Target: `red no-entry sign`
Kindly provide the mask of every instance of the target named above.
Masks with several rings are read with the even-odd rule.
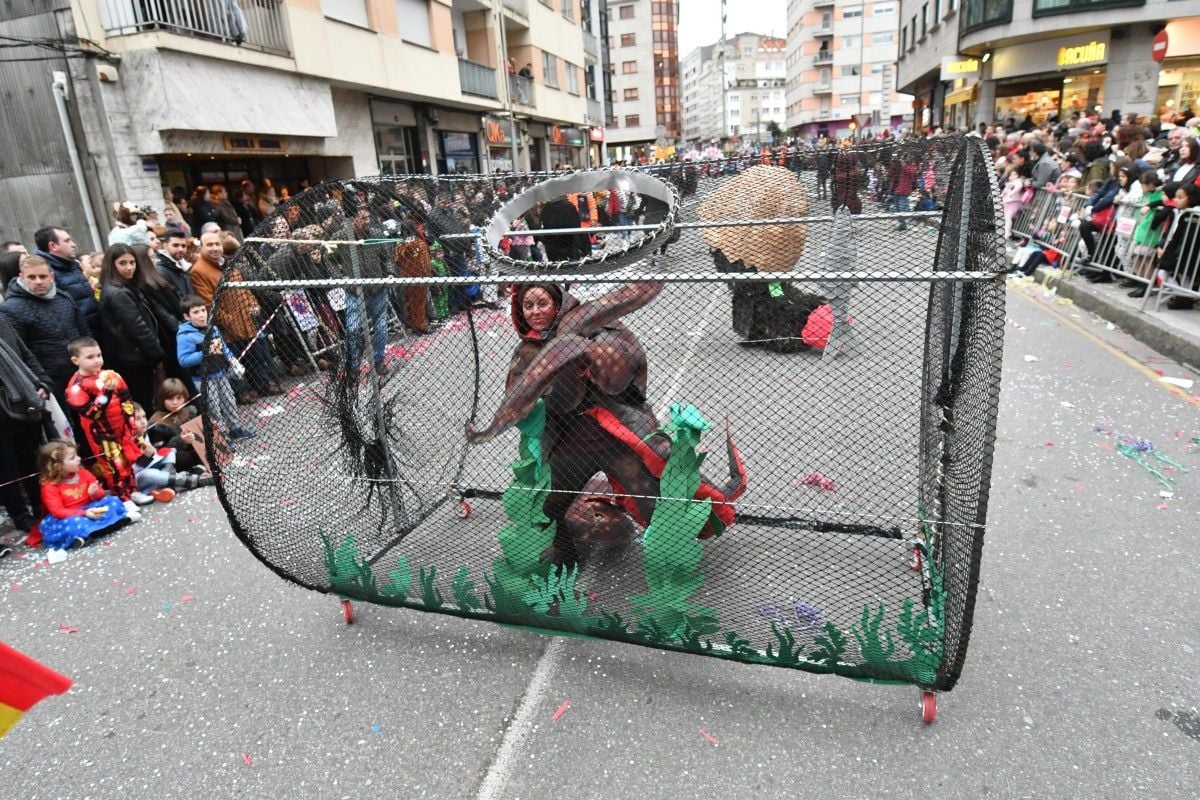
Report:
[[[1166,55],[1168,49],[1169,39],[1166,28],[1155,36],[1152,42],[1152,58],[1157,62],[1161,62]]]

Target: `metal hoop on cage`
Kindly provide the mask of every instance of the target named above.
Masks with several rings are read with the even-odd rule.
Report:
[[[613,169],[573,173],[538,183],[518,194],[494,214],[484,232],[484,246],[501,273],[515,275],[551,275],[557,273],[592,273],[612,270],[637,260],[654,245],[670,237],[679,215],[680,197],[674,186],[646,172]],[[593,192],[602,190],[627,192],[642,195],[667,205],[665,216],[646,231],[644,226],[630,227],[627,247],[608,248],[579,259],[546,262],[514,259],[502,250],[500,241],[513,235],[511,227],[516,220],[541,204],[580,192]],[[586,234],[588,229],[580,228],[580,234]],[[537,235],[535,231],[519,235]]]

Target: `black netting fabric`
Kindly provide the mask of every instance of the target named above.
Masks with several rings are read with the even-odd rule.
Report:
[[[345,597],[766,664],[950,689],[961,673],[967,648],[983,538],[998,399],[1004,297],[996,199],[984,150],[974,139],[948,138],[845,149],[794,149],[771,158],[547,175],[393,176],[322,184],[282,204],[223,266],[205,349],[218,329],[232,350],[199,370],[218,488],[236,533],[262,561],[291,582]],[[255,404],[233,406],[223,400],[244,387],[269,393]]]

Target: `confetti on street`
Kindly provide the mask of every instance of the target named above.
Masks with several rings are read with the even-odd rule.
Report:
[[[719,746],[720,742],[715,736],[710,733],[703,727],[700,728],[700,733],[703,738],[711,744],[715,746]]]
[[[553,722],[557,722],[570,707],[570,701],[563,701],[562,703],[552,715],[551,720]]]

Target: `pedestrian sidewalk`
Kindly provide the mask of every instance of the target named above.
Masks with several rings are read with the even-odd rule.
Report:
[[[1164,301],[1159,311],[1154,311],[1154,298],[1150,300],[1145,311],[1141,311],[1142,299],[1128,297],[1129,289],[1121,287],[1117,282],[1099,284],[1089,283],[1082,275],[1076,274],[1067,280],[1063,280],[1062,271],[1056,268],[1038,267],[1034,276],[1038,283],[1057,290],[1057,295],[1071,300],[1079,307],[1097,314],[1160,353],[1195,369],[1200,368],[1200,310],[1168,310]]]

